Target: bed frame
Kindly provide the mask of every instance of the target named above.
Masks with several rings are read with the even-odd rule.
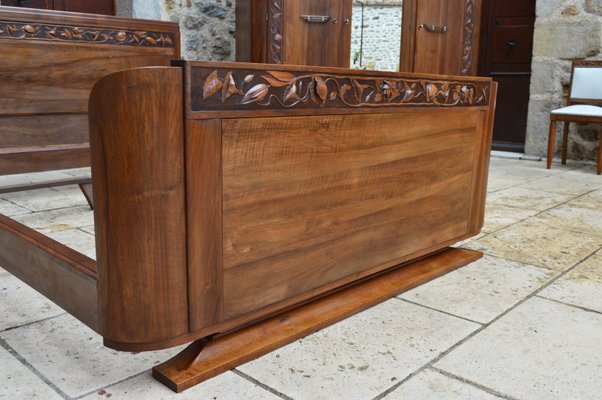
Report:
[[[118,72],[102,78],[92,90],[89,106],[97,258],[96,262],[6,217],[0,217],[0,265],[39,291],[103,336],[106,347],[126,351],[156,350],[192,342],[182,353],[153,369],[153,375],[175,391],[180,391],[481,257],[482,253],[448,246],[479,233],[483,222],[496,86],[489,78],[450,77],[276,65],[195,62],[174,62],[173,66],[141,68]]]
[[[37,10],[1,6],[0,11],[0,75],[2,79],[0,86],[0,175],[4,175],[85,167],[90,167],[90,160],[87,109],[89,93],[94,83],[104,75],[128,68],[146,66],[169,66],[171,60],[179,58],[179,29],[177,24],[117,17],[44,10]],[[30,184],[0,186],[0,193],[52,186],[90,183],[90,178],[86,177]]]

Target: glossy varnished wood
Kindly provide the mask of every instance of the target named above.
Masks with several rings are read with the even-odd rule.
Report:
[[[244,329],[212,340],[202,339],[192,344],[175,357],[153,368],[153,376],[176,392],[180,392],[208,379],[260,356],[361,311],[432,279],[480,258],[483,253],[467,250],[450,248],[427,258],[399,267],[360,283],[266,320]]]
[[[407,255],[421,256],[420,251],[448,238],[459,237],[467,233],[466,217],[470,209],[473,166],[479,152],[472,147],[481,145],[482,115],[479,110],[465,109],[461,111],[443,110],[361,116],[339,116],[226,120],[223,124],[224,309],[226,319],[235,317],[373,268],[385,268],[399,263]],[[447,123],[436,126],[431,125],[434,118]]]
[[[165,340],[188,332],[188,311],[186,249],[186,212],[185,171],[182,96],[182,76],[180,68],[150,67],[144,69],[123,71],[102,79],[96,85],[90,99],[90,134],[92,149],[92,174],[99,288],[99,313],[101,334],[108,340],[125,343],[154,342]]]
[[[222,215],[222,145],[221,120],[205,120],[199,121],[189,120],[186,126],[186,140],[187,222],[186,226],[188,243],[188,278],[190,330],[194,331],[223,322],[223,279],[222,262],[223,258]]]

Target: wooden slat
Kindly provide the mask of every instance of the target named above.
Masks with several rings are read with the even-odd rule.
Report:
[[[13,149],[0,149],[0,175],[19,174],[24,173],[85,167],[90,166],[90,153],[89,144],[76,144],[56,145],[44,147],[32,147]]]
[[[376,267],[387,268],[395,261],[467,233],[467,219],[471,202],[472,170],[475,158],[474,146],[481,143],[479,124],[481,113],[477,110],[424,110],[407,113],[366,116],[342,116],[239,120],[223,121],[224,217],[224,317],[233,318]],[[446,122],[433,124],[434,119]]]
[[[186,127],[186,165],[187,199],[188,279],[190,331],[194,331],[221,322],[223,318],[222,221],[222,170],[221,161],[222,149],[220,120],[210,120],[194,121],[188,120]]]
[[[419,285],[480,258],[482,253],[469,250],[452,248],[388,272],[353,286],[241,330],[213,340],[209,339],[200,340],[192,344],[175,357],[153,368],[153,376],[174,391],[179,392],[285,345]]]
[[[96,264],[93,260],[11,219],[0,214],[0,266],[5,269],[54,302],[92,329],[99,333],[96,270]]]

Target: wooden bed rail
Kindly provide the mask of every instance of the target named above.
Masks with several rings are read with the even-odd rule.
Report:
[[[54,302],[92,329],[99,333],[96,269],[95,261],[71,248],[67,247],[44,235],[1,214],[0,215],[0,265],[5,269]]]

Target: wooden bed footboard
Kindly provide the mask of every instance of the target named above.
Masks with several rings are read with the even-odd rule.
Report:
[[[484,208],[496,86],[490,79],[344,70],[340,69],[229,63],[175,62],[172,67],[141,68],[116,73],[99,80],[92,92],[89,105],[97,250],[99,330],[109,347],[134,351],[156,349],[229,332],[333,292],[394,267],[440,252],[455,242],[477,234],[483,224]]]

